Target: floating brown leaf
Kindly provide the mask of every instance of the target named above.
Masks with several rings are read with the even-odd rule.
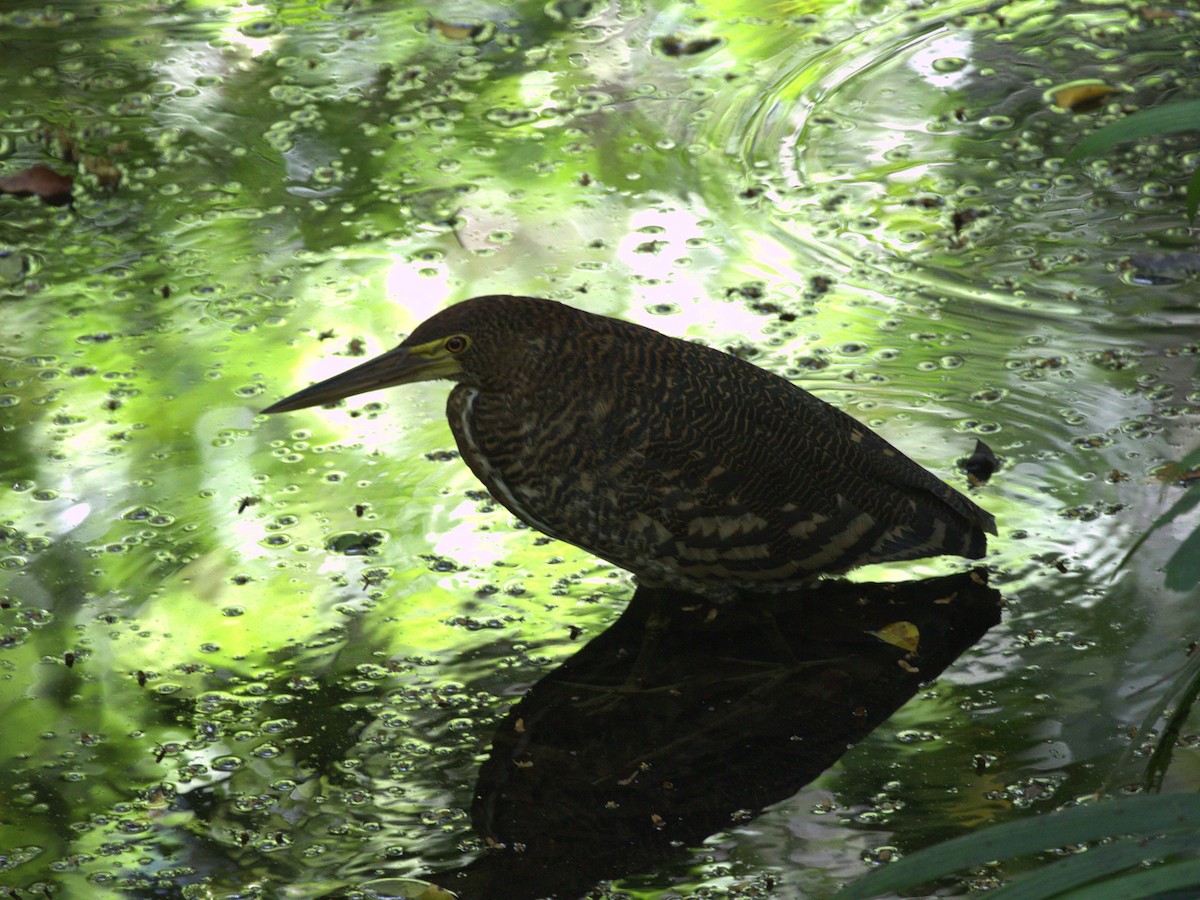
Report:
[[[709,50],[722,43],[721,39],[708,37],[687,39],[674,35],[669,35],[659,39],[658,46],[665,55],[672,57],[677,57],[700,54]]]
[[[483,38],[489,31],[487,24],[483,23],[459,23],[440,20],[431,17],[428,21],[428,25],[431,30],[436,31],[449,40],[477,40]]]
[[[1190,468],[1180,463],[1171,462],[1155,470],[1152,475],[1158,480],[1164,483],[1185,485],[1200,481],[1200,467]]]
[[[36,165],[0,179],[0,193],[7,193],[17,197],[37,196],[47,204],[56,206],[68,204],[72,199],[71,191],[74,180],[70,177],[62,175],[42,165]]]

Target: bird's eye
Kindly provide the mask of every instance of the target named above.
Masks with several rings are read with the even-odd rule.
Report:
[[[462,335],[455,335],[446,339],[443,346],[446,351],[452,354],[456,354],[460,353],[466,349],[469,343],[467,338]]]

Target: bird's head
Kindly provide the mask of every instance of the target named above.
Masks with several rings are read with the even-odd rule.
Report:
[[[459,303],[425,320],[398,346],[351,369],[302,390],[262,410],[266,413],[286,412],[328,403],[370,391],[420,381],[447,379],[488,389],[499,389],[521,382],[535,365],[545,333],[559,331],[565,318],[580,313],[553,301],[498,295],[481,297]]]

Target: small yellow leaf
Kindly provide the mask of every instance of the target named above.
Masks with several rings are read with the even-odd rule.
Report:
[[[1074,112],[1087,112],[1097,109],[1108,97],[1119,92],[1118,89],[1098,80],[1075,81],[1055,88],[1048,92],[1055,106]]]
[[[449,40],[471,40],[476,39],[482,35],[486,29],[485,25],[480,23],[464,23],[439,20],[431,17],[428,21],[429,29],[436,31]]]
[[[914,623],[906,621],[900,621],[888,625],[881,629],[867,632],[885,642],[911,653],[917,652],[920,637],[918,628]]]

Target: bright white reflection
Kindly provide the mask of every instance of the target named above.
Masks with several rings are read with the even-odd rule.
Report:
[[[257,57],[272,50],[282,37],[281,33],[276,29],[260,37],[250,36],[243,27],[256,22],[266,22],[274,18],[277,10],[264,5],[247,4],[233,11],[229,18],[229,26],[222,34],[222,39],[230,44],[244,50],[250,57]]]
[[[680,260],[692,255],[693,250],[685,245],[689,239],[707,239],[694,210],[688,209],[652,207],[640,209],[631,217],[628,230],[619,243],[616,253],[616,260],[642,279],[669,280],[677,286],[682,282],[698,286],[692,296],[703,296],[698,288],[702,283],[699,273],[691,274],[685,270],[681,271]]]
[[[91,503],[81,502],[72,505],[59,514],[60,534],[73,530],[85,521],[92,511]]]
[[[538,70],[527,74],[518,80],[519,107],[523,110],[531,110],[537,107],[538,113],[555,105],[552,95],[558,80],[556,74],[546,70]]]
[[[628,228],[616,251],[617,261],[627,269],[636,285],[636,297],[619,317],[679,337],[711,337],[715,326],[723,337],[738,334],[758,334],[764,321],[740,304],[724,303],[714,293],[711,278],[705,276],[716,257],[708,246],[710,236],[705,221],[694,209],[643,208],[632,216]],[[652,311],[661,305],[672,310],[666,315]]]
[[[210,490],[226,504],[225,518],[221,525],[223,538],[228,538],[227,546],[238,547],[243,558],[251,559],[270,555],[269,551],[258,544],[262,536],[262,524],[255,515],[242,516],[232,513],[237,504],[231,502],[230,494],[255,495],[259,491],[254,455],[229,452],[225,445],[231,434],[244,433],[252,427],[256,411],[246,406],[225,406],[207,410],[195,419],[193,426],[196,444],[201,450],[201,488]]]
[[[920,77],[932,86],[945,90],[959,89],[965,86],[975,72],[975,68],[969,61],[972,50],[972,40],[961,33],[947,33],[931,41],[913,53],[909,64]]]
[[[442,531],[430,531],[426,537],[436,553],[449,558],[476,571],[486,571],[496,560],[504,557],[508,548],[505,543],[512,538],[507,530],[493,530],[481,533],[479,529],[481,518],[477,511],[475,502],[464,499],[453,507],[444,511],[450,524],[449,529]],[[508,514],[504,511],[502,521],[507,521]]]
[[[388,308],[395,314],[391,323],[381,323],[381,328],[391,328],[395,331],[410,332],[413,327],[448,305],[452,291],[452,280],[448,275],[446,263],[441,259],[428,260],[400,257],[393,258],[384,275],[384,289],[388,302]]]

